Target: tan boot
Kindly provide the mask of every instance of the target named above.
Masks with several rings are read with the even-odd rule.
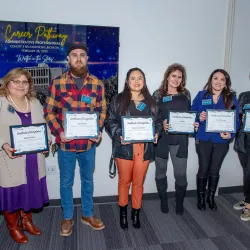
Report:
[[[105,228],[105,226],[101,220],[94,216],[88,217],[82,216],[81,218],[81,222],[86,225],[89,225],[92,229],[97,230],[101,230]]]
[[[20,228],[21,230],[25,230],[29,232],[30,234],[39,236],[41,235],[41,231],[36,227],[34,225],[32,221],[32,214],[30,213],[24,212],[24,210],[20,210],[20,214],[21,218]]]
[[[63,236],[70,236],[72,233],[72,228],[74,223],[72,219],[66,220],[65,218],[61,223],[60,235]]]
[[[13,213],[9,214],[7,210],[3,212],[7,227],[9,229],[9,233],[10,235],[13,239],[15,241],[18,243],[19,243],[23,244],[28,242],[28,238],[27,237],[20,229],[18,225],[18,211],[17,211]]]

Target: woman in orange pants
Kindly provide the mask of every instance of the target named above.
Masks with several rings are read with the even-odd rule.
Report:
[[[152,116],[155,122],[155,139],[154,143],[157,143],[158,135],[162,128],[162,121],[157,121],[156,116],[156,103],[150,94],[146,85],[145,73],[139,68],[133,68],[128,71],[123,92],[119,93],[111,102],[105,123],[106,130],[112,139],[113,150],[112,154],[116,161],[118,168],[119,179],[118,184],[118,190],[120,213],[120,225],[123,229],[128,228],[127,215],[127,210],[129,190],[132,183],[132,223],[135,228],[140,228],[139,214],[141,207],[143,191],[143,185],[150,160],[154,160],[154,146],[152,142],[138,143],[134,143],[124,142],[122,136],[122,116],[145,117]]]
[[[149,159],[144,161],[143,157],[144,155],[144,144],[140,143],[141,144],[133,144],[133,160],[125,160],[127,159],[116,158],[116,162],[118,167],[119,177],[118,187],[119,199],[119,205],[123,207],[128,204],[128,195],[131,183],[132,181],[132,200],[133,208],[140,209],[141,207],[143,191],[143,185],[149,163]]]

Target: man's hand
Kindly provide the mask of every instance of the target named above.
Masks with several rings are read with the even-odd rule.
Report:
[[[98,138],[92,138],[88,140],[90,140],[96,143],[98,143],[100,140],[102,136],[102,132],[99,132],[99,134]]]
[[[66,143],[71,141],[74,139],[67,139],[65,136],[64,132],[61,132],[60,135],[59,135],[62,143]]]

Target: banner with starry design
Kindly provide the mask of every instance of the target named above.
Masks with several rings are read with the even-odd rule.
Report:
[[[74,42],[78,42],[85,43],[89,49],[89,57],[88,66],[90,73],[96,76],[105,83],[107,101],[109,103],[111,99],[118,91],[118,72],[119,50],[119,27],[113,27],[96,26],[82,25],[58,24],[23,22],[16,22],[0,21],[0,83],[2,78],[13,68],[21,67],[27,69],[33,77],[38,97],[43,104],[46,96],[47,88],[52,79],[62,74],[68,68],[67,59],[67,51],[68,45]]]

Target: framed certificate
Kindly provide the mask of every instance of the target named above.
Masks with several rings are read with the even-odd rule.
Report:
[[[68,139],[83,139],[98,138],[99,134],[99,113],[97,112],[79,112],[69,111],[64,113],[64,127],[65,137]]]
[[[245,112],[244,121],[243,128],[243,132],[248,133],[250,133],[250,110],[246,110]]]
[[[122,135],[124,142],[130,142],[134,143],[141,142],[153,142],[154,140],[154,135],[155,131],[154,126],[154,122],[153,117],[138,117],[126,116],[122,116]]]
[[[221,110],[211,109],[207,109],[206,112],[206,132],[216,132],[218,133],[223,132],[236,133],[236,111],[234,110]]]
[[[13,148],[17,151],[13,152],[13,156],[28,154],[36,153],[40,152],[47,151],[49,150],[47,132],[47,128],[46,123],[38,123],[40,124],[24,125],[20,125],[10,126],[10,130],[11,146]]]
[[[168,120],[168,122],[171,126],[168,131],[168,133],[183,134],[194,134],[194,124],[196,120],[197,112],[189,111],[169,111]]]

